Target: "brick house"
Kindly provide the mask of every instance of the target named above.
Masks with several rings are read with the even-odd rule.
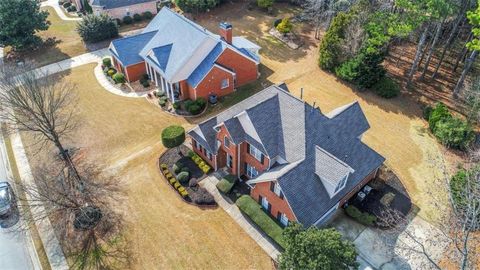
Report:
[[[115,18],[122,19],[126,16],[132,16],[135,14],[141,14],[147,11],[151,12],[153,14],[157,14],[157,4],[158,0],[89,0],[94,14],[98,15],[103,13],[107,14],[111,17]]]
[[[145,29],[140,34],[120,39],[114,40],[109,47],[115,67],[126,75],[127,80],[131,82],[140,79],[142,75],[148,74],[151,80],[155,82],[159,89],[163,90],[171,100],[197,99],[199,97],[207,97],[212,94],[222,96],[230,94],[238,87],[256,80],[258,76],[258,67],[260,59],[258,54],[259,46],[242,37],[233,37],[233,26],[227,23],[221,23],[219,27],[219,34],[214,34],[177,13],[164,7]]]
[[[201,123],[188,132],[193,150],[210,164],[216,170],[226,167],[229,173],[236,175],[251,187],[250,195],[267,211],[282,224],[287,225],[289,221],[297,221],[306,226],[323,224],[332,214],[365,185],[376,176],[378,169],[384,162],[384,158],[361,141],[362,134],[370,128],[366,118],[357,102],[346,105],[327,114],[288,93],[288,88],[284,85],[272,86],[252,96],[221,113]]]

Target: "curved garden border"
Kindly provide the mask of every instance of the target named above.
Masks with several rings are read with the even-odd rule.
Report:
[[[161,110],[171,115],[181,117],[192,119],[202,116],[204,115],[207,110],[209,106],[209,105],[208,101],[207,104],[202,112],[196,115],[184,115],[175,113],[162,108],[160,105],[156,104],[158,106],[162,109]]]
[[[168,150],[163,152],[157,160],[157,167],[159,170],[165,182],[169,187],[176,195],[179,199],[188,204],[204,209],[214,209],[218,208],[218,202],[213,205],[209,205],[197,204],[193,202],[187,200],[183,197],[180,194],[169,182],[162,170],[161,167],[161,163],[160,161],[162,157],[166,154]],[[207,177],[206,173],[204,176],[196,180],[199,182]]]
[[[127,93],[122,90],[114,85],[108,80],[103,72],[102,67],[101,69],[102,62],[100,61],[94,70],[95,78],[96,76],[97,80],[102,87],[109,92],[113,94],[125,97],[136,98],[145,98],[150,91],[134,92]]]

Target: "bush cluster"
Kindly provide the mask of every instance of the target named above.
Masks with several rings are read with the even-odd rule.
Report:
[[[163,96],[159,97],[159,99],[158,104],[162,107],[166,106],[168,98],[166,96]]]
[[[127,16],[123,17],[123,23],[126,24],[132,24],[133,22],[133,20],[131,16]]]
[[[162,171],[162,172],[167,179],[170,184],[174,187],[181,196],[185,198],[186,197],[189,195],[188,191],[184,188],[170,172],[168,169],[168,166],[165,164],[161,164],[160,167]]]
[[[349,205],[345,210],[347,215],[353,218],[362,224],[369,226],[373,225],[376,221],[377,220],[376,216],[373,215],[365,212],[361,212],[358,208],[352,205]]]
[[[149,20],[153,18],[153,14],[149,11],[145,11],[147,12],[142,13],[142,15],[145,20]]]
[[[185,129],[181,126],[176,125],[172,125],[172,126],[167,127],[162,131],[161,135],[161,139],[164,146],[168,148],[173,148],[178,146],[182,144],[185,140]]]
[[[290,33],[293,27],[293,26],[289,19],[290,18],[284,18],[276,27],[276,28],[280,33],[285,34]]]
[[[73,12],[77,11],[77,9],[75,5],[73,5],[69,6],[67,9],[66,7],[67,12]]]
[[[107,72],[106,73],[109,77],[113,77],[117,72],[117,70],[113,68],[109,67],[111,68],[106,67]]]
[[[88,14],[79,22],[76,29],[79,34],[85,42],[97,42],[112,38],[118,37],[118,26],[114,19],[105,14],[97,15],[92,14]]]
[[[216,186],[222,193],[227,194],[229,193],[235,184],[237,178],[235,176],[231,175],[228,175],[218,182]]]
[[[437,103],[435,107],[428,114],[428,119],[429,127],[433,134],[439,139],[441,143],[448,147],[463,150],[467,149],[474,140],[475,136],[472,125],[470,123],[452,115],[443,103]]]
[[[197,187],[193,189],[192,188],[193,192],[191,192],[190,197],[191,198],[193,202],[199,205],[211,205],[215,203],[214,197],[204,188],[201,187]]]
[[[106,57],[102,59],[102,63],[104,67],[108,68],[112,67],[112,62],[110,57]]]
[[[149,75],[147,74],[143,74],[141,78],[140,79],[140,83],[143,87],[148,88],[150,86],[149,81]]]
[[[142,17],[140,14],[134,14],[133,16],[133,20],[136,22],[140,22],[143,18]]]
[[[190,175],[189,168],[185,166],[180,161],[176,163],[175,163],[173,167],[173,170],[176,175],[177,173],[177,178],[179,182],[183,184],[187,184],[190,179]]]
[[[319,52],[319,66],[323,69],[329,71],[335,71],[335,68],[339,66],[341,62],[340,56],[341,52],[341,44],[345,37],[345,32],[348,26],[353,18],[352,14],[347,13],[343,12],[339,12],[337,16],[335,16],[320,45]]]
[[[205,174],[209,172],[211,169],[211,168],[198,154],[194,153],[190,157],[195,163]]]
[[[242,212],[249,216],[252,221],[256,224],[271,238],[281,246],[285,248],[285,242],[282,235],[283,230],[268,214],[263,211],[261,207],[253,198],[248,195],[242,195],[237,199],[236,204]]]
[[[193,115],[197,115],[201,113],[204,109],[207,103],[205,99],[201,97],[194,101],[190,100],[186,100],[184,103],[185,108],[189,113]]]
[[[63,6],[65,9],[71,6],[72,4],[69,2],[65,2],[64,1]]]

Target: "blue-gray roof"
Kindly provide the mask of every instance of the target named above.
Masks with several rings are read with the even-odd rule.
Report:
[[[157,63],[159,67],[164,72],[169,61],[171,49],[172,49],[172,44],[168,44],[163,46],[152,49],[153,53],[157,60]]]
[[[220,56],[224,49],[222,42],[218,42],[217,44],[200,64],[192,73],[187,80],[188,83],[194,88],[198,86],[198,85],[202,80],[208,73],[212,68],[214,66],[215,62],[219,56]]]
[[[285,85],[272,86],[252,96],[223,112],[199,124],[197,128],[189,131],[189,135],[212,152],[216,154],[216,131],[214,127],[224,124],[236,144],[243,142],[248,142],[266,154],[273,162],[275,158],[280,157],[288,163],[275,168],[279,172],[266,172],[267,176],[260,175],[258,179],[278,181],[298,221],[307,226],[314,224],[321,217],[356,185],[384,162],[384,158],[361,141],[360,137],[369,127],[366,117],[357,102],[342,107],[333,114],[326,116],[318,109],[291,95]],[[318,175],[338,175],[334,172],[328,171],[336,168],[326,165],[318,166],[317,162],[321,162],[326,159],[319,159],[316,153],[319,148],[340,163],[345,164],[349,173],[346,186],[331,198],[327,190]],[[245,113],[251,121],[251,126],[245,117]],[[270,179],[274,175],[278,179]],[[319,172],[315,170],[328,170]]]
[[[92,0],[91,5],[104,7],[106,9],[111,9],[115,8],[128,6],[149,2],[155,2],[158,0]]]
[[[139,54],[142,49],[153,37],[158,31],[151,31],[153,32],[148,32],[137,35],[127,37],[119,39],[112,41],[111,45],[110,52],[115,55],[117,59],[119,59],[124,66],[126,66],[139,63],[145,61]]]

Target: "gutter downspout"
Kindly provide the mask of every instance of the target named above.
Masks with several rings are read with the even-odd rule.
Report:
[[[237,177],[240,182],[241,182],[240,175],[240,149],[241,143],[239,143],[237,149]]]

